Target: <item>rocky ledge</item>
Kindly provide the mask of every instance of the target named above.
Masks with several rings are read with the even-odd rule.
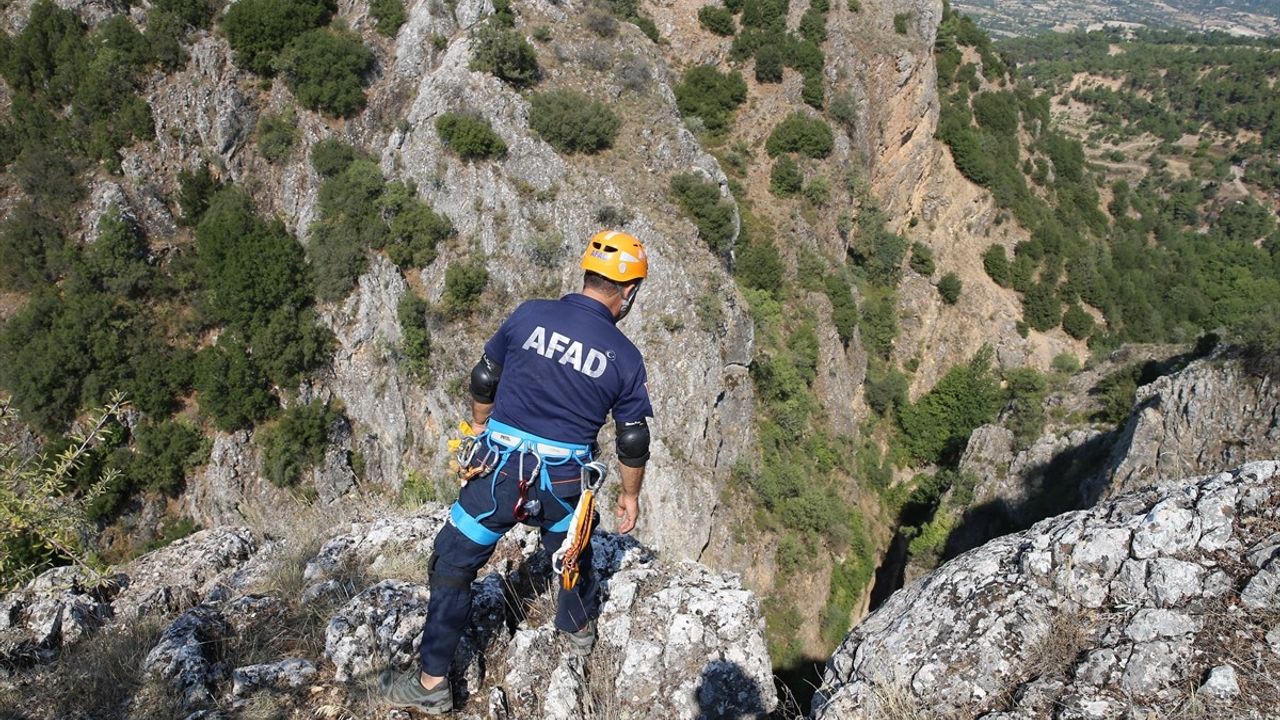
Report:
[[[1234,471],[1151,488],[1040,522],[1027,531],[999,538],[959,557],[896,594],[852,632],[829,661],[813,713],[814,718],[932,717],[997,719],[1155,717],[1274,717],[1280,694],[1280,461],[1247,464]]]
[[[372,689],[381,668],[412,666],[430,592],[424,569],[430,546],[448,512],[430,504],[412,515],[383,514],[305,539],[256,541],[245,527],[205,530],[125,566],[105,583],[92,584],[74,568],[56,568],[0,600],[0,703],[19,712],[15,718],[199,718],[248,717],[405,718],[406,714],[381,705]],[[454,664],[455,699],[464,718],[640,718],[757,717],[777,707],[759,602],[733,575],[717,573],[693,562],[667,563],[629,537],[598,533],[593,539],[594,565],[606,584],[596,649],[585,662],[569,652],[553,627],[554,593],[548,589],[549,566],[531,529],[509,533],[475,584],[472,618]],[[103,646],[120,644],[135,641],[136,668],[120,668],[120,681],[96,698],[64,691],[68,687],[92,688],[102,678]]]

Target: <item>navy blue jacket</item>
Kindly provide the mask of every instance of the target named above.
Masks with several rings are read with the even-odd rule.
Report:
[[[640,351],[617,327],[607,306],[582,294],[569,294],[558,300],[531,300],[520,305],[485,345],[485,354],[502,368],[492,416],[498,420],[544,438],[575,444],[592,445],[610,412],[617,423],[643,420],[653,414],[646,384],[647,376]]]

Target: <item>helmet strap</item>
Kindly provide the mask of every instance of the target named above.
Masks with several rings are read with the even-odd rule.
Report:
[[[635,300],[640,290],[643,279],[637,280],[630,295],[623,298],[619,313],[615,320],[615,324],[625,318],[630,311]]]

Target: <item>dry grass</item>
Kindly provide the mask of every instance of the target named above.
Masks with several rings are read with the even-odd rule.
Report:
[[[127,716],[141,720],[159,720],[180,717],[177,698],[165,688],[144,679],[143,666],[147,654],[155,645],[166,624],[162,619],[144,618],[134,622],[119,625],[84,640],[53,663],[26,676],[21,687],[0,690],[0,707],[27,709],[31,717],[101,719],[124,717],[126,707],[132,704],[136,709]]]
[[[1050,628],[1041,641],[1034,646],[1025,663],[1024,670],[1028,677],[1028,681],[1038,679],[1065,679],[1076,664],[1080,655],[1091,643],[1097,623],[1096,617],[1088,611],[1063,609],[1050,619]]]

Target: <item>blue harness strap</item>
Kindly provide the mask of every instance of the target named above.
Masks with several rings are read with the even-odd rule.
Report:
[[[474,517],[462,507],[460,502],[455,502],[451,510],[451,519],[460,532],[477,544],[487,546],[495,545],[502,535],[484,527],[480,521],[492,515],[497,510],[496,489],[497,477],[513,453],[530,454],[536,458],[539,474],[539,487],[555,498],[568,514],[548,530],[555,532],[567,532],[572,523],[573,507],[564,502],[552,489],[548,467],[564,465],[573,460],[581,465],[592,460],[592,451],[589,445],[575,444],[543,438],[490,418],[487,429],[477,440],[484,442],[486,448],[500,456],[500,461],[490,473],[492,508]],[[564,451],[563,455],[547,456],[546,449]],[[515,442],[507,442],[505,438],[513,438]],[[504,439],[495,438],[495,433]],[[523,477],[523,466],[519,472]]]

